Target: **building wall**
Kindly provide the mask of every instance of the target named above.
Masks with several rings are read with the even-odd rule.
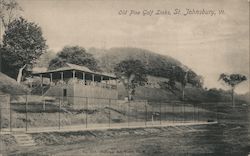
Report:
[[[63,90],[66,89],[67,91],[67,95],[68,96],[64,97],[64,104],[66,101],[67,105],[69,102],[69,104],[73,104],[74,102],[74,85],[70,84],[71,85],[63,84],[57,84],[59,85],[51,86],[48,90],[44,95],[45,96],[51,96],[61,98],[63,97]]]
[[[94,98],[98,98],[113,99],[117,99],[118,97],[118,93],[116,89],[112,89],[104,88],[96,86],[88,85],[74,84],[74,96],[85,97]]]
[[[82,105],[86,105],[86,100],[88,100],[88,105],[98,104],[99,105],[107,105],[109,102],[108,98],[109,99],[118,99],[118,93],[117,89],[112,89],[102,88],[97,86],[74,84],[74,99],[73,104],[74,102],[74,108],[79,108],[84,106]],[[88,99],[85,98],[87,97]]]
[[[88,85],[84,85],[78,83],[74,83],[70,84],[63,84],[65,85],[59,84],[51,87],[45,94],[45,96],[63,97],[63,90],[66,89],[67,91],[67,95],[68,96],[64,97],[64,101],[71,105],[75,108],[85,108],[87,103],[86,100],[88,100],[88,105],[92,105],[96,104],[101,105],[107,105],[109,102],[108,98],[109,99],[118,99],[118,93],[117,89],[112,89],[104,88],[97,86]]]

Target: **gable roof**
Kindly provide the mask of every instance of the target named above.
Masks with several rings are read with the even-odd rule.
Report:
[[[69,67],[68,68],[77,70],[77,69],[81,71],[89,72],[90,73],[95,72],[93,71],[92,71],[88,68],[84,66],[80,66],[75,64],[67,63],[65,64]]]

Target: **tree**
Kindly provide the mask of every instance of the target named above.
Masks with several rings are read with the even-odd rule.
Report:
[[[170,81],[171,83],[175,85],[173,82],[175,81],[180,82],[181,85],[182,97],[181,99],[184,100],[185,96],[185,86],[187,85],[188,81],[188,75],[190,70],[186,68],[184,70],[184,67],[176,66],[171,67],[174,68],[171,71],[172,74],[170,75],[172,75]],[[174,88],[173,86],[172,88]]]
[[[180,82],[181,85],[182,97],[181,99],[184,100],[185,98],[185,88],[188,83],[195,87],[202,87],[203,85],[203,80],[202,76],[197,75],[195,72],[188,68],[182,65],[183,66],[173,66],[172,69],[170,73],[170,75],[173,75],[170,78],[169,83],[173,84],[171,85],[175,85],[174,81],[179,82]],[[172,88],[176,88],[173,86],[172,86]]]
[[[36,24],[32,22],[28,22],[28,21],[21,17],[17,19],[16,19],[10,23],[5,31],[5,33],[3,37],[3,42],[2,55],[4,64],[3,65],[3,72],[7,74],[9,76],[14,78],[18,77],[18,83],[20,83],[20,77],[24,77],[22,75],[22,71],[23,69],[27,75],[29,71],[27,68],[31,69],[34,63],[36,62],[37,58],[45,52],[47,48],[46,41],[42,35],[42,31],[40,27]],[[21,75],[18,75],[18,73],[21,74]]]
[[[246,80],[247,80],[246,76],[239,74],[229,74],[231,75],[223,73],[222,73],[219,78],[219,80],[224,80],[222,81],[231,87],[231,89],[232,103],[233,107],[235,106],[234,101],[234,91],[236,86],[242,82]]]
[[[85,49],[81,47],[77,46],[66,46],[57,54],[55,58],[50,61],[49,65],[49,69],[55,69],[62,66],[66,62],[78,65],[86,66],[87,67],[91,70],[95,71],[99,71],[100,70],[97,64],[97,60],[94,58],[92,54],[87,53]]]
[[[132,100],[132,95],[136,94],[135,93],[135,88],[139,86],[144,86],[147,81],[147,74],[145,67],[141,61],[140,60],[136,60],[130,59],[128,60],[126,60],[122,61],[115,66],[114,70],[117,77],[121,80],[125,87],[127,91],[129,100]]]
[[[18,17],[19,17],[19,11],[22,11],[22,9],[19,5],[15,0],[0,0],[0,72],[2,72],[2,53],[1,55],[2,47],[2,43],[4,31],[11,22]]]
[[[187,84],[187,79],[188,71],[184,72],[181,72],[180,75],[180,81],[182,88],[182,99],[184,102],[185,96],[185,88]]]

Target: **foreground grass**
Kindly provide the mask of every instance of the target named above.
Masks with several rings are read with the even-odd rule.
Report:
[[[219,156],[238,155],[247,155],[250,149],[249,146],[249,140],[245,136],[249,132],[243,127],[239,128],[231,127],[227,127],[226,130],[224,125],[219,124],[217,125],[197,126],[191,127],[197,130],[193,132],[181,131],[167,127],[163,128],[146,128],[128,129],[114,130],[96,131],[74,132],[61,133],[57,132],[49,133],[32,134],[32,136],[38,145],[34,147],[23,148],[17,147],[12,147],[5,153],[8,155],[81,155],[92,155],[96,156],[101,155],[165,155],[210,155],[214,156],[221,155]],[[234,136],[240,133],[240,135]]]

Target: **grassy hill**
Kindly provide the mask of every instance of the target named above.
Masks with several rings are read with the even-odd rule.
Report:
[[[152,101],[171,100],[178,100],[178,97],[172,95],[172,93],[167,90],[162,89],[158,86],[160,82],[168,81],[167,77],[168,77],[169,73],[168,75],[167,70],[173,66],[183,66],[181,62],[169,56],[157,54],[157,53],[144,49],[128,47],[115,47],[117,48],[103,49],[92,48],[88,49],[88,53],[91,53],[96,58],[101,69],[106,72],[113,72],[114,67],[119,63],[124,60],[131,59],[138,59],[144,64],[146,69],[148,73],[148,83],[157,85],[155,86],[144,86],[136,88],[134,99],[143,99]],[[119,97],[120,99],[124,99],[127,95],[126,91],[123,85],[121,83],[118,87]]]
[[[87,51],[92,54],[93,54],[95,58],[99,61],[99,65],[102,69],[103,70],[107,72],[112,72],[114,68],[115,65],[124,60],[129,59],[137,59],[143,62],[144,63],[146,68],[149,69],[164,69],[170,67],[174,65],[179,66],[183,65],[177,60],[169,56],[157,54],[154,52],[144,49],[127,47],[123,47],[121,48],[102,49],[92,48],[91,48]],[[149,75],[153,75],[158,76],[155,74],[151,74]]]
[[[29,91],[28,87],[25,86],[17,83],[16,80],[15,80],[0,72],[0,93],[10,94],[14,95],[15,94],[24,94]]]
[[[147,100],[151,102],[162,102],[177,101],[181,101],[182,97],[181,84],[177,82],[176,85],[176,89],[172,90],[165,88],[160,85],[161,84],[168,81],[168,79],[166,78],[152,76],[148,76],[149,84],[145,85],[146,86],[137,87],[134,95],[133,98],[139,100]],[[218,102],[226,102],[230,104],[231,104],[231,92],[220,89],[216,89],[214,88],[206,90],[206,89],[194,87],[192,85],[188,84],[185,88],[185,101],[189,103]],[[235,94],[235,102],[238,104],[249,103],[248,94],[241,95]],[[118,87],[118,91],[119,99],[124,99],[127,94],[125,89],[123,85],[120,84]]]

